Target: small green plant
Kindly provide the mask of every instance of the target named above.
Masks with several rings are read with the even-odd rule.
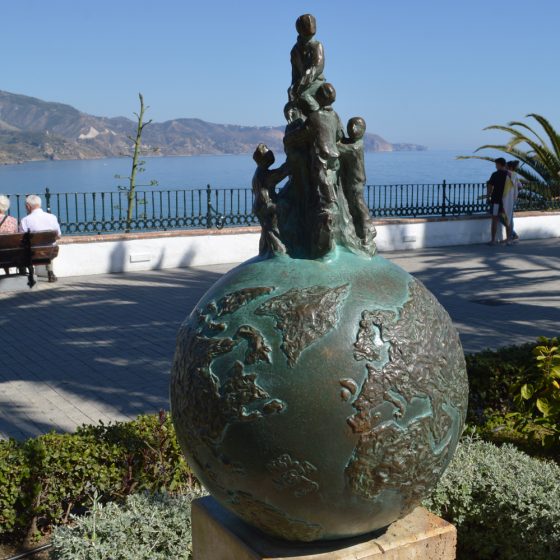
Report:
[[[532,439],[540,441],[543,446],[548,447],[560,445],[560,348],[558,338],[549,339],[541,337],[538,344],[533,351],[536,364],[521,381],[514,385],[514,402],[519,411],[512,414],[515,419],[517,428],[524,432],[529,434]]]
[[[114,175],[118,179],[128,179],[128,185],[119,185],[118,189],[127,192],[127,205],[126,232],[130,231],[133,213],[135,205],[144,207],[142,217],[146,218],[146,206],[147,202],[145,198],[136,200],[135,192],[137,186],[157,186],[158,182],[154,179],[147,184],[140,185],[136,183],[137,174],[145,171],[144,166],[146,162],[140,159],[143,150],[142,143],[142,134],[145,127],[151,124],[152,120],[144,122],[144,113],[150,107],[145,107],[143,95],[139,92],[140,108],[140,113],[134,113],[137,119],[136,137],[128,136],[129,140],[133,143],[132,165],[130,174],[127,178],[120,175]],[[152,149],[152,151],[157,151],[157,149]]]
[[[73,525],[56,528],[52,538],[53,548],[51,554],[52,560],[190,560],[192,556],[192,542],[190,512],[191,500],[203,493],[190,493],[184,496],[173,497],[165,493],[152,495],[143,493],[127,497],[124,504],[111,503],[104,505],[100,504],[86,516],[75,517]]]

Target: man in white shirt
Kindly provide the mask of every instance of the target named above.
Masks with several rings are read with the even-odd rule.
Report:
[[[56,217],[52,214],[43,211],[41,207],[42,203],[41,198],[36,195],[30,195],[26,197],[26,210],[28,215],[21,220],[20,225],[20,231],[25,232],[56,231],[59,238],[61,235],[60,226]],[[48,277],[48,282],[56,282],[57,278],[53,271],[52,263],[46,266]]]

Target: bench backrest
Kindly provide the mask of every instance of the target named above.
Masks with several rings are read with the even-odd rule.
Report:
[[[23,267],[31,265],[49,264],[58,255],[59,249],[58,245],[56,244],[57,232],[53,231],[44,231],[42,232],[7,234],[0,234],[0,267]]]

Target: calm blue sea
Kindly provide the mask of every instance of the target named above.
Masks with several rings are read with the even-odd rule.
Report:
[[[129,174],[130,160],[125,157],[99,160],[75,161],[49,161],[0,166],[0,193],[11,194],[42,193],[47,186],[53,192],[73,192],[116,191],[120,181],[113,177],[117,174],[125,176]],[[423,183],[441,183],[444,179],[448,182],[473,183],[486,181],[493,170],[492,164],[478,160],[455,160],[456,156],[470,154],[470,150],[460,151],[429,150],[421,152],[403,152],[371,153],[366,154],[367,183],[371,185]],[[249,188],[255,166],[250,154],[238,155],[146,158],[145,172],[139,175],[138,184],[148,183],[153,179],[158,181],[160,189],[181,189],[204,188],[208,183],[214,188]],[[139,186],[139,190],[148,190]]]

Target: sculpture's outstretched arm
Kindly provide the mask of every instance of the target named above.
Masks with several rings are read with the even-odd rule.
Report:
[[[276,185],[288,176],[290,175],[290,170],[288,162],[284,162],[281,166],[275,169],[271,169],[269,177],[270,177],[270,182]]]

